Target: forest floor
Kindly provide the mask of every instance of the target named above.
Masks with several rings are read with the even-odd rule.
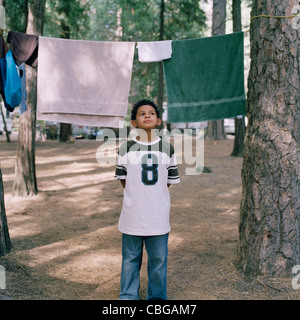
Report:
[[[36,169],[39,194],[28,198],[13,197],[11,193],[14,179],[14,168],[16,156],[17,142],[6,143],[3,139],[0,143],[0,157],[5,189],[5,203],[10,235],[13,247],[10,253],[0,258],[0,265],[4,267],[6,272],[6,289],[0,289],[0,295],[19,300],[105,300],[118,300],[121,265],[121,235],[117,227],[123,196],[123,191],[120,183],[114,180],[114,165],[99,165],[96,159],[96,152],[101,142],[86,140],[76,140],[75,143],[63,144],[56,141],[36,142]],[[186,175],[184,165],[178,165],[182,183],[170,187],[171,203],[171,231],[169,239],[168,282],[168,300],[240,300],[255,299],[272,300],[276,299],[295,300],[300,299],[300,290],[293,290],[291,282],[294,275],[283,277],[248,277],[236,270],[235,263],[237,255],[239,213],[241,194],[241,178],[242,158],[230,157],[234,142],[232,138],[224,141],[205,141],[205,165],[213,171],[196,175]],[[146,254],[144,254],[141,272],[141,299],[146,299],[147,279]]]

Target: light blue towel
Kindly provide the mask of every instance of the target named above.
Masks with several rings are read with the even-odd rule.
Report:
[[[6,55],[6,81],[4,89],[5,97],[7,103],[10,107],[14,108],[20,105],[22,96],[22,92],[21,79],[17,70],[17,69],[11,50],[9,50]]]

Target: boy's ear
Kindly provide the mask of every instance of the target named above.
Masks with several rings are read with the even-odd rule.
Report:
[[[131,120],[131,125],[132,123],[133,127],[137,128],[137,125],[136,120]]]
[[[157,125],[159,126],[161,124],[162,120],[163,119],[159,118],[157,120]]]

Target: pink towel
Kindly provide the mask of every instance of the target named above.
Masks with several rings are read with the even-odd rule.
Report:
[[[38,95],[38,120],[61,119],[57,121],[80,124],[84,125],[117,127],[116,122],[126,116],[127,112],[135,44],[131,42],[105,42],[63,39],[43,37],[39,37]]]

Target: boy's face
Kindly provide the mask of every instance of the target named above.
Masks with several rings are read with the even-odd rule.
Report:
[[[155,110],[152,106],[148,105],[143,105],[137,110],[136,119],[131,121],[133,126],[136,128],[139,128],[147,131],[148,130],[154,129],[159,125],[161,124],[161,119],[157,117],[156,111]]]

